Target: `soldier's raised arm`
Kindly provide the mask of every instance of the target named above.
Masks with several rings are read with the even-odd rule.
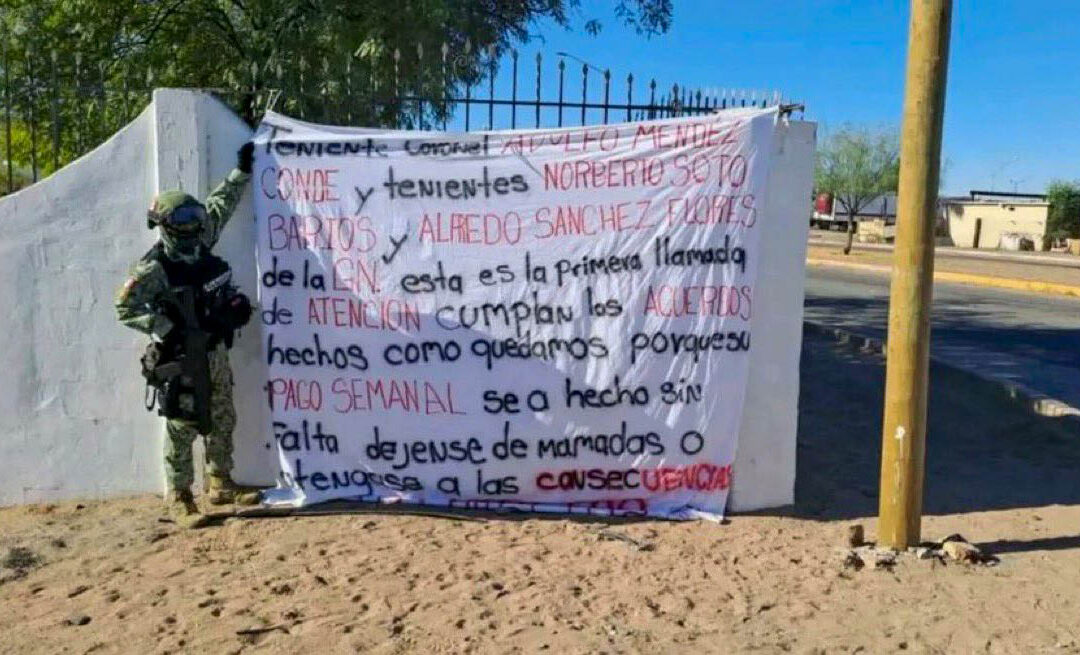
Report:
[[[207,197],[204,203],[208,219],[203,228],[201,239],[204,245],[209,248],[216,244],[225,226],[233,214],[251,175],[253,156],[253,144],[249,141],[241,147],[237,155],[237,167],[228,174],[223,182],[216,187]]]

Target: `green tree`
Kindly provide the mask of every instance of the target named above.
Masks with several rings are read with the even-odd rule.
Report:
[[[865,128],[845,127],[828,137],[819,148],[815,169],[815,186],[818,193],[830,193],[847,215],[848,233],[844,253],[849,254],[852,247],[856,216],[874,199],[884,194],[897,191],[899,168],[899,147],[897,133],[890,131],[872,131]]]
[[[49,148],[52,116],[66,128],[81,127],[72,150],[80,152],[110,135],[145,107],[150,88],[171,86],[212,88],[250,122],[256,120],[271,95],[279,96],[275,109],[316,121],[333,120],[372,125],[431,125],[449,111],[443,102],[397,103],[391,99],[398,95],[440,99],[479,79],[508,49],[533,37],[530,30],[541,19],[569,29],[576,20],[584,21],[585,30],[594,34],[601,29],[600,17],[582,16],[580,0],[0,0],[5,51],[2,64],[11,86],[15,118],[42,126],[38,144]],[[671,0],[611,0],[607,13],[646,36],[667,31],[672,17]]]
[[[1055,180],[1049,184],[1046,191],[1047,199],[1050,204],[1047,223],[1047,237],[1052,239],[1075,238],[1080,238],[1080,181],[1071,181]]]

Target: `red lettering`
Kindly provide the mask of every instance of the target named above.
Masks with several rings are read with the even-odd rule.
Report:
[[[421,329],[421,313],[416,303],[390,298],[379,298],[364,300],[351,297],[317,296],[308,298],[308,322],[312,325],[329,325],[334,327],[415,332]]]
[[[435,243],[479,245],[516,245],[520,240],[523,232],[522,219],[516,211],[510,211],[504,214],[488,213],[484,214],[455,212],[445,213],[441,212],[425,213],[421,221],[418,238],[422,242]]]
[[[658,158],[619,158],[614,159],[579,160],[545,163],[543,173],[545,189],[551,189],[564,191],[576,189],[637,187],[657,187],[664,183],[665,161]]]
[[[437,383],[413,379],[347,378],[336,378],[331,385],[331,392],[335,398],[334,410],[339,413],[366,412],[391,412],[432,416],[453,415],[464,415],[451,382]]]
[[[312,250],[322,250],[340,252],[354,252],[367,253],[377,246],[377,236],[369,217],[324,217],[313,215],[307,216],[272,214],[267,218],[267,226],[270,251],[289,250],[295,251]]]
[[[555,472],[543,471],[537,474],[534,482],[540,491],[629,490],[643,487],[650,492],[671,492],[679,490],[704,491],[710,492],[727,490],[730,486],[731,474],[731,465],[721,467],[707,462],[701,462],[692,465],[641,469],[636,468],[622,469],[569,469]]]
[[[748,321],[751,316],[752,289],[749,285],[739,287],[723,285],[693,286],[679,286],[662,284],[649,287],[646,294],[646,301],[643,311],[644,315],[655,315],[669,318],[700,315],[701,316],[738,317]]]
[[[279,411],[300,410],[319,411],[322,407],[323,397],[321,385],[317,380],[300,380],[288,378],[276,378],[269,380],[267,387],[268,401],[270,409]]]
[[[278,168],[272,166],[264,169],[260,176],[260,189],[265,197],[272,199],[293,200],[315,203],[337,202],[341,199],[336,194],[337,185],[335,179],[339,169],[328,169]]]

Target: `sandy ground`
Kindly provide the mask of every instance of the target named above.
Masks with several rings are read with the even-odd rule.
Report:
[[[476,515],[449,518],[382,513],[271,519],[227,519],[200,531],[181,531],[156,519],[160,500],[152,497],[1,509],[0,527],[0,653],[339,653],[744,653],[1080,653],[1080,441],[1046,420],[1032,418],[985,394],[960,375],[934,370],[925,536],[933,540],[957,532],[999,558],[997,566],[962,565],[904,556],[891,569],[845,569],[838,551],[848,526],[860,522],[873,536],[882,368],[879,362],[813,337],[805,344],[796,507],[770,514],[733,516],[727,524]]]

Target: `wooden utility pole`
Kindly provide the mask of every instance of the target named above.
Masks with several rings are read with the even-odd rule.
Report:
[[[887,346],[887,366],[884,413],[878,539],[881,546],[900,549],[919,544],[920,538],[924,477],[930,321],[933,275],[934,237],[952,0],[912,0],[902,123],[897,226],[892,273]]]

